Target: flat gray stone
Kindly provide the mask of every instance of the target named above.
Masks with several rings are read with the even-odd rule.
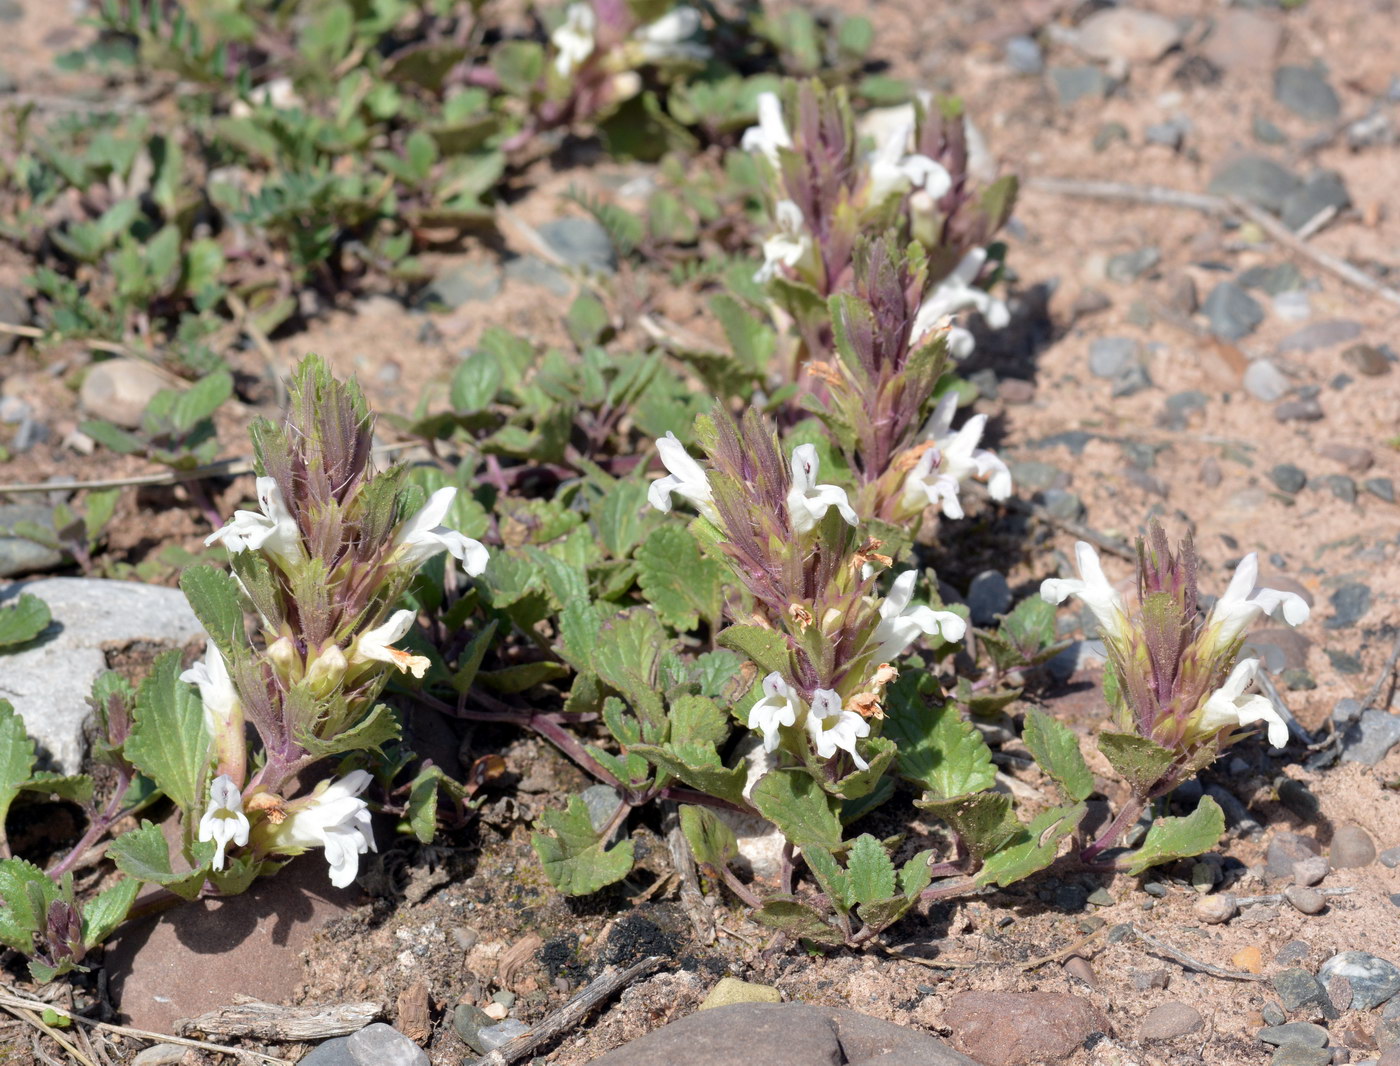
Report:
[[[1327,320],[1310,324],[1292,333],[1279,342],[1278,353],[1287,353],[1294,352],[1303,353],[1337,345],[1353,339],[1361,334],[1361,324],[1350,320]]]
[[[1338,1016],[1324,988],[1315,977],[1306,970],[1296,967],[1281,971],[1270,978],[1284,1008],[1289,1011],[1298,1010],[1306,1006],[1330,1019]]]
[[[440,307],[454,310],[468,303],[490,300],[500,292],[502,285],[502,270],[495,263],[467,262],[451,267],[435,277],[421,293],[415,303],[422,308]]]
[[[1085,18],[1078,28],[1076,46],[1083,53],[1099,60],[1132,63],[1153,63],[1181,41],[1183,30],[1177,21],[1162,15],[1125,6],[1120,6],[1097,11]]]
[[[1261,305],[1238,284],[1232,281],[1224,281],[1214,287],[1201,307],[1207,317],[1212,333],[1225,340],[1239,340],[1253,332],[1264,320],[1265,314]]]
[[[1302,185],[1302,181],[1294,174],[1273,160],[1263,156],[1248,155],[1237,158],[1217,170],[1208,186],[1208,193],[1219,196],[1237,196],[1275,213],[1280,212],[1287,197]]]
[[[349,1037],[347,1047],[354,1062],[359,1066],[430,1066],[430,1060],[426,1053],[411,1040],[387,1024],[375,1022]]]
[[[540,235],[554,252],[569,265],[592,270],[604,274],[615,274],[617,263],[616,252],[607,231],[594,219],[571,217],[549,221],[537,228]]]
[[[1058,101],[1062,107],[1069,108],[1082,99],[1097,98],[1101,99],[1106,96],[1112,84],[1110,80],[1099,68],[1091,66],[1080,67],[1051,67],[1048,71],[1049,78]]]
[[[1027,35],[1016,35],[1007,39],[1004,45],[1004,54],[1007,65],[1016,73],[1026,75],[1036,75],[1042,73],[1044,68],[1044,57],[1039,45],[1034,38]]]
[[[1332,1061],[1332,1053],[1330,1049],[1313,1047],[1299,1044],[1288,1044],[1278,1048],[1271,1060],[1271,1066],[1328,1066]]]
[[[557,296],[566,297],[572,292],[573,284],[565,274],[551,264],[533,255],[526,255],[509,259],[504,266],[504,276],[508,280],[541,288]]]
[[[299,1061],[299,1066],[359,1066],[351,1055],[349,1049],[350,1037],[343,1036],[324,1041]],[[180,1048],[182,1055],[187,1048]]]
[[[1138,1035],[1143,1042],[1152,1042],[1173,1040],[1198,1031],[1204,1026],[1204,1020],[1198,1011],[1186,1003],[1171,1001],[1153,1008],[1144,1019]]]
[[[1386,960],[1364,951],[1351,950],[1338,953],[1324,962],[1318,972],[1318,977],[1324,988],[1331,992],[1333,983],[1344,978],[1352,990],[1350,1009],[1361,1011],[1371,1010],[1395,996],[1400,990],[1400,968]]]
[[[1341,174],[1325,169],[1315,174],[1286,198],[1282,207],[1282,222],[1291,229],[1298,230],[1327,208],[1331,208],[1340,211],[1350,206],[1352,201]]]
[[[481,1028],[478,1032],[477,1036],[483,1051],[489,1052],[494,1050],[514,1039],[530,1032],[530,1027],[517,1019],[507,1018],[499,1023]]]
[[[52,532],[55,525],[53,513],[49,507],[39,504],[28,503],[24,504],[0,504],[0,578],[15,577],[54,568],[62,564],[65,559],[62,552],[22,537],[8,535],[8,531],[20,523],[32,523]]]
[[[780,1004],[734,1004],[694,1013],[592,1061],[591,1066],[657,1066],[674,1063],[690,1066],[731,1066],[735,1063],[761,1063],[765,1066],[873,1066],[876,1061],[882,1066],[980,1066],[932,1036],[873,1019],[847,1009],[792,1003]]]
[[[91,712],[86,701],[95,678],[108,668],[106,653],[141,641],[178,648],[204,636],[204,631],[179,589],[100,579],[59,577],[16,583],[0,591],[0,603],[9,602],[25,592],[37,595],[49,605],[54,621],[32,646],[5,657],[0,674],[0,697],[11,701],[31,736],[37,741],[45,766],[66,773],[79,773],[86,746],[82,729]]]
[[[1265,403],[1272,403],[1281,399],[1292,387],[1291,380],[1268,359],[1255,359],[1249,364],[1243,376],[1243,386],[1251,396]]]
[[[1276,69],[1274,81],[1274,96],[1276,101],[1289,110],[1303,118],[1317,122],[1328,121],[1339,117],[1341,109],[1340,100],[1323,73],[1316,68],[1292,65],[1286,65]]]
[[[1113,336],[1096,338],[1090,343],[1089,364],[1090,372],[1096,377],[1109,380],[1117,379],[1128,368],[1141,360],[1141,348],[1134,338]]]
[[[1276,1046],[1281,1046],[1293,1044],[1314,1047],[1325,1047],[1328,1039],[1327,1030],[1320,1026],[1306,1022],[1292,1022],[1294,1023],[1272,1025],[1259,1031],[1258,1036],[1261,1042]]]

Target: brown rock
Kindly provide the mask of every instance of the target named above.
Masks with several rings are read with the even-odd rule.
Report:
[[[1342,352],[1342,360],[1350,367],[1363,376],[1381,376],[1391,372],[1390,362],[1384,353],[1374,346],[1362,343],[1353,345]]]
[[[1279,21],[1262,13],[1245,9],[1234,8],[1221,12],[1217,18],[1215,26],[1203,47],[1202,54],[1216,66],[1228,72],[1255,73],[1271,71],[1277,58],[1283,38],[1283,27]]]
[[[360,897],[359,889],[334,889],[318,852],[296,859],[276,876],[262,880],[244,894],[230,898],[183,904],[158,916],[134,923],[117,934],[105,957],[113,997],[127,1024],[159,1032],[171,1032],[176,1019],[192,1017],[231,1003],[236,994],[278,1004],[292,995],[304,979],[299,954],[328,919],[346,912]]]
[[[1198,1031],[1203,1027],[1204,1022],[1199,1012],[1188,1004],[1177,1001],[1171,1001],[1160,1005],[1150,1011],[1144,1019],[1140,1031],[1140,1038],[1143,1042],[1172,1040]]]
[[[79,395],[80,403],[84,411],[92,417],[108,421],[125,428],[139,427],[143,415],[152,398],[161,390],[171,386],[166,378],[146,364],[134,359],[112,359],[93,366],[84,378]]]
[[[1338,462],[1350,473],[1363,473],[1371,468],[1375,461],[1374,455],[1368,448],[1346,445],[1334,442],[1327,442],[1318,446],[1317,453],[1322,456]]]
[[[1097,988],[1098,984],[1095,972],[1091,964],[1085,959],[1074,954],[1066,960],[1063,967],[1067,974],[1092,988]]]
[[[987,1066],[1025,1066],[1060,1061],[1072,1055],[1092,1033],[1106,1030],[1106,1024],[1093,1004],[1082,997],[1060,993],[1010,993],[973,991],[952,996],[944,1012],[944,1021],[954,1032],[955,1044]]]
[[[1320,913],[1326,906],[1325,897],[1315,889],[1301,885],[1292,885],[1284,890],[1283,896],[1295,909],[1306,915],[1314,915]]]
[[[1334,869],[1354,868],[1367,866],[1374,862],[1377,854],[1374,842],[1369,834],[1362,827],[1352,824],[1340,826],[1334,833],[1330,852],[1331,864]]]
[[[998,387],[998,396],[1004,402],[1011,405],[1023,405],[1031,403],[1035,399],[1036,389],[1034,383],[1020,379],[1008,378],[1000,381]]]

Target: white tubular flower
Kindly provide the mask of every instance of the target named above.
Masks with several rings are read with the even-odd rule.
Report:
[[[952,178],[941,164],[923,154],[905,154],[913,128],[912,118],[898,125],[878,148],[868,157],[869,169],[868,203],[871,207],[881,205],[887,197],[901,195],[913,189],[920,189],[934,201],[942,197],[952,188]]]
[[[814,249],[811,234],[805,229],[805,221],[800,208],[794,201],[785,199],[776,203],[774,216],[778,230],[763,242],[764,263],[754,275],[754,280],[761,284],[770,280],[777,272],[779,266],[795,269],[812,256]]]
[[[299,528],[287,507],[281,491],[275,479],[269,476],[256,478],[256,488],[261,513],[237,509],[231,521],[205,538],[206,547],[221,540],[230,552],[237,553],[250,549],[263,550],[280,561],[300,560],[303,551]]]
[[[648,503],[664,513],[671,511],[673,493],[693,503],[706,517],[713,519],[714,513],[712,492],[705,471],[696,460],[691,457],[674,433],[668,431],[665,437],[658,439],[657,450],[668,474],[653,481],[648,490]]]
[[[941,506],[944,516],[954,519],[964,517],[957,490],[963,482],[974,478],[987,480],[989,495],[996,500],[1006,499],[1013,489],[1009,468],[995,453],[978,447],[986,422],[986,415],[975,415],[957,432],[952,431],[951,425],[957,406],[957,394],[950,393],[941,399],[922,430],[919,438],[935,443],[938,455],[936,471],[927,453],[907,476],[904,487],[906,505],[923,493],[928,505]]]
[[[550,39],[556,50],[554,65],[557,72],[561,77],[568,77],[589,58],[595,48],[596,15],[590,3],[576,2],[567,7],[563,23],[551,33]]]
[[[1267,734],[1270,745],[1276,748],[1284,748],[1288,739],[1287,724],[1267,698],[1259,694],[1245,695],[1245,690],[1254,682],[1260,664],[1258,659],[1248,658],[1239,661],[1221,687],[1206,700],[1200,710],[1195,724],[1200,733],[1211,734],[1225,728],[1245,727],[1255,722],[1267,722]]]
[[[196,663],[179,675],[179,680],[198,687],[203,706],[205,727],[211,738],[218,738],[231,722],[238,720],[238,729],[242,728],[241,705],[237,691],[230,678],[225,661],[215,644],[211,641],[207,645],[204,660]]]
[[[198,840],[216,842],[216,850],[212,862],[213,870],[223,870],[225,863],[225,849],[230,842],[242,847],[248,843],[250,824],[244,812],[241,793],[232,777],[226,774],[216,777],[211,786],[209,804],[199,823]]]
[[[779,149],[792,149],[793,144],[786,126],[779,97],[774,92],[761,92],[756,99],[758,125],[747,129],[742,136],[740,146],[745,151],[762,153],[776,169],[779,165]]]
[[[916,343],[946,319],[965,310],[974,309],[981,313],[989,327],[1000,330],[1009,324],[1010,314],[1005,303],[973,284],[986,261],[987,254],[984,248],[972,248],[963,258],[951,274],[941,282],[933,292],[926,297],[917,314],[911,335],[911,341]],[[957,347],[967,349],[960,354],[958,350],[951,351],[955,357],[962,357],[970,352],[970,345],[960,339]],[[950,349],[956,348],[950,339]]]
[[[874,655],[874,662],[893,662],[921,635],[938,635],[947,642],[955,642],[962,639],[966,632],[966,622],[954,612],[936,610],[924,605],[909,607],[917,574],[915,570],[906,570],[895,579],[889,593],[879,607],[880,620],[872,637],[877,645]]]
[[[762,680],[764,698],[754,704],[749,712],[748,728],[762,734],[764,752],[771,752],[776,749],[780,739],[780,727],[790,727],[796,724],[800,708],[800,699],[780,673],[772,672]]]
[[[681,4],[661,18],[638,29],[632,36],[641,44],[642,58],[650,62],[660,62],[668,60],[682,60],[703,62],[711,56],[711,48],[692,39],[700,28],[702,15],[696,8]]]
[[[815,445],[805,444],[795,448],[791,458],[792,484],[787,497],[789,515],[794,531],[800,535],[811,531],[831,507],[836,507],[842,518],[852,526],[858,525],[858,517],[850,504],[846,491],[838,486],[816,484],[819,460]]]
[[[302,805],[290,804],[287,818],[269,832],[270,850],[297,855],[314,847],[323,846],[330,869],[330,881],[336,888],[348,887],[358,874],[359,855],[377,850],[373,839],[368,805],[358,797],[371,782],[371,774],[357,769],[336,782],[322,782]]]
[[[906,512],[918,512],[928,505],[938,509],[948,518],[959,519],[965,515],[959,499],[960,482],[943,468],[939,451],[936,447],[926,450],[906,476],[902,488],[901,505]]]
[[[361,633],[352,645],[348,661],[351,665],[358,665],[373,661],[388,663],[404,673],[412,673],[415,678],[421,679],[431,664],[426,657],[414,655],[390,646],[408,633],[417,617],[412,610],[397,610],[386,622],[375,628]]]
[[[1257,553],[1249,553],[1238,565],[1226,591],[1210,610],[1205,627],[1215,645],[1221,646],[1231,643],[1262,615],[1272,615],[1295,627],[1306,622],[1310,614],[1308,604],[1298,594],[1255,586],[1259,570]]]
[[[1106,578],[1098,555],[1094,548],[1086,542],[1078,541],[1075,547],[1076,563],[1080,579],[1049,578],[1042,582],[1040,593],[1044,601],[1059,604],[1072,595],[1077,596],[1094,614],[1106,639],[1120,639],[1127,630],[1126,608],[1121,597]]]
[[[819,756],[823,758],[832,758],[839,749],[848,752],[859,771],[868,769],[868,764],[856,751],[856,740],[870,735],[870,725],[864,718],[855,712],[842,709],[839,695],[834,690],[819,689],[814,692],[812,704],[807,717],[807,729]]]
[[[395,561],[403,566],[412,568],[445,551],[461,562],[466,573],[474,577],[483,573],[489,560],[489,552],[481,543],[440,524],[453,503],[457,491],[456,487],[444,487],[432,493],[426,504],[400,527],[394,538]]]

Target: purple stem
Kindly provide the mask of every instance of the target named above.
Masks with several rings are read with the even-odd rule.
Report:
[[[1146,804],[1147,800],[1136,795],[1126,803],[1102,834],[1079,853],[1079,861],[1084,864],[1090,864],[1104,851],[1110,847],[1124,831],[1136,822]]]
[[[125,812],[122,807],[122,802],[131,780],[127,774],[119,775],[117,786],[103,814],[95,818],[91,821],[87,830],[74,847],[64,858],[47,871],[48,877],[57,881],[80,860],[86,852]]]

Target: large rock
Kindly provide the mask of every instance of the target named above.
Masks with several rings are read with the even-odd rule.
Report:
[[[973,991],[952,996],[942,1018],[953,1031],[956,1045],[987,1066],[1033,1066],[1061,1061],[1072,1055],[1092,1033],[1106,1031],[1106,1024],[1090,1000],[1066,993],[1014,993]]]
[[[109,421],[123,428],[137,428],[150,402],[159,391],[171,387],[167,379],[147,364],[138,360],[119,358],[96,364],[87,373],[80,389],[79,398],[82,409],[93,418]]]
[[[16,583],[0,591],[0,603],[8,603],[27,591],[46,601],[54,618],[47,630],[27,649],[5,656],[0,672],[0,697],[12,702],[38,746],[47,766],[65,773],[79,772],[85,750],[83,728],[91,711],[86,701],[94,679],[108,667],[107,654],[135,645],[182,647],[205,633],[180,590],[111,580],[80,578],[52,578]]]
[[[1282,43],[1283,25],[1278,19],[1262,12],[1239,8],[1232,8],[1221,12],[1215,17],[1215,25],[1203,47],[1202,54],[1216,66],[1226,71],[1237,73],[1264,73],[1272,70]]]
[[[128,1024],[158,1032],[172,1032],[176,1019],[191,1018],[233,1003],[236,995],[249,995],[265,1002],[280,1003],[292,996],[303,982],[300,954],[328,919],[344,913],[361,896],[358,888],[332,888],[321,852],[317,850],[297,858],[275,876],[258,881],[247,893],[225,899],[208,899],[185,904],[122,928],[107,950],[105,965],[115,1003]]]
[[[1080,50],[1091,57],[1106,61],[1117,60],[1128,63],[1151,63],[1181,42],[1182,30],[1176,21],[1159,14],[1126,7],[1115,7],[1098,11],[1086,18],[1079,28],[1077,43]]]
[[[765,1066],[867,1066],[979,1066],[976,1062],[951,1049],[941,1040],[845,1009],[802,1004],[766,1004],[746,1003],[716,1008],[687,1016],[592,1061],[592,1066],[655,1066],[673,1063],[688,1066],[732,1066],[736,1063],[759,1063]]]
[[[43,504],[20,503],[16,504],[0,504],[0,578],[12,577],[54,568],[62,564],[64,557],[62,552],[37,541],[10,534],[12,529],[25,523],[39,526],[50,533],[54,533],[55,521],[53,510]]]

